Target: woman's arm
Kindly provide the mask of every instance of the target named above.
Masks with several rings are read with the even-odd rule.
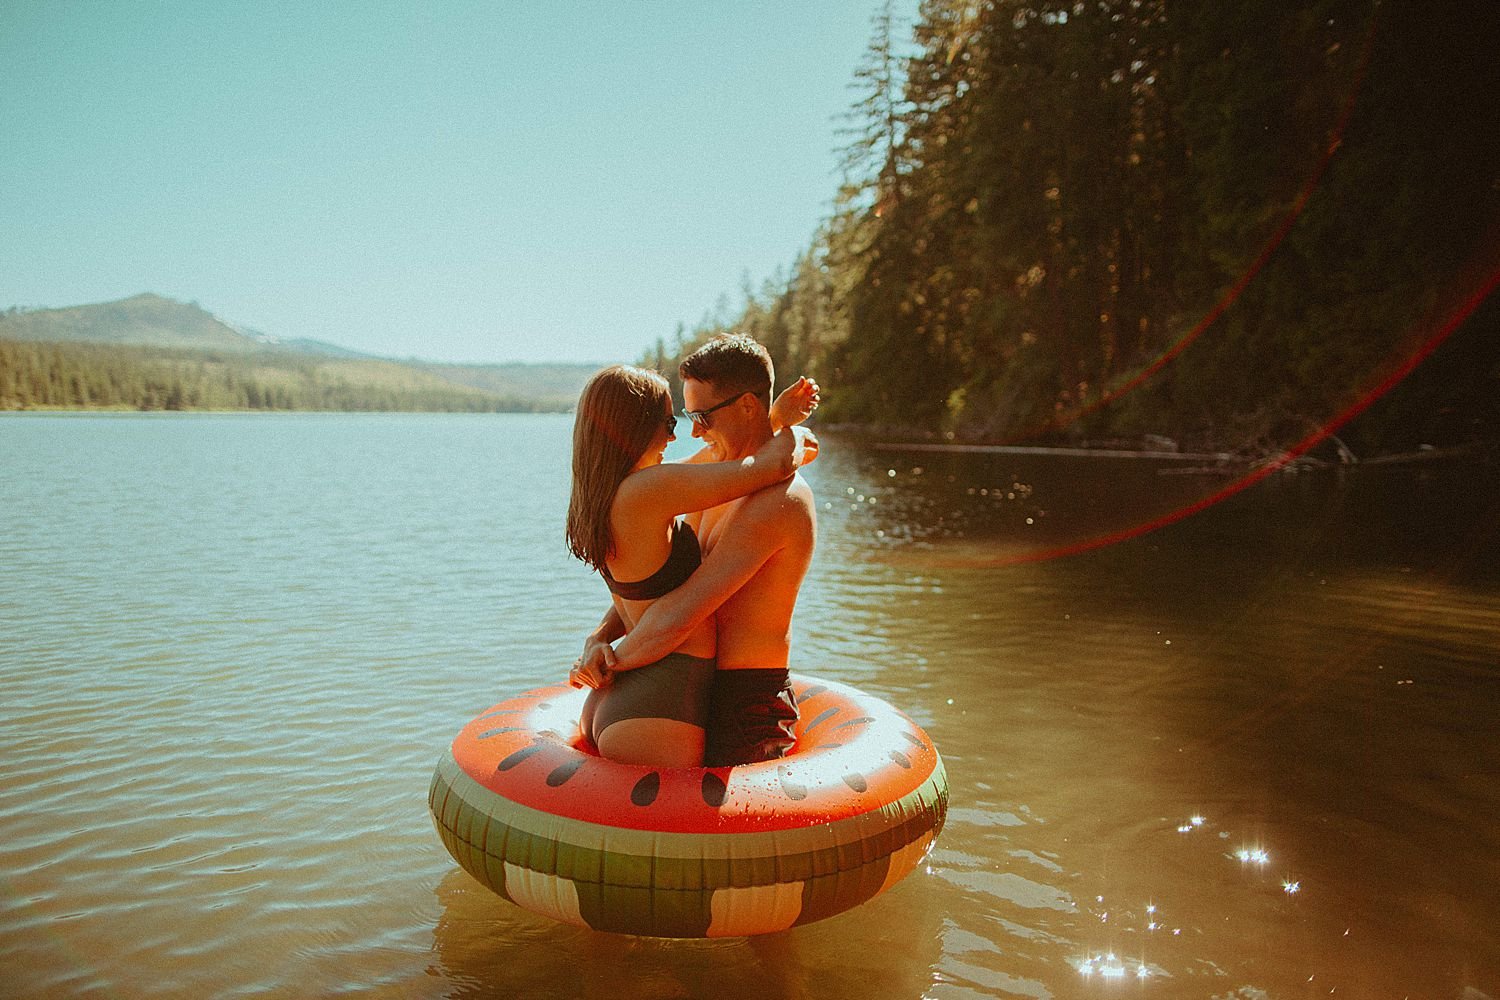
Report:
[[[773,402],[768,412],[773,430],[778,431],[786,427],[798,425],[805,421],[821,402],[820,389],[816,381],[806,376],[800,376],[797,381],[782,391]]]
[[[820,387],[816,381],[806,376],[800,376],[798,380],[781,392],[771,404],[768,415],[773,431],[778,432],[785,428],[803,423],[821,403]],[[712,448],[705,446],[686,458],[670,460],[675,464],[701,464],[714,461]]]
[[[808,429],[799,426],[787,428],[775,435],[751,455],[741,460],[704,463],[665,463],[640,470],[628,477],[621,485],[615,501],[627,514],[650,518],[665,517],[708,509],[752,493],[788,478],[799,468],[815,459],[818,451],[817,438]]]

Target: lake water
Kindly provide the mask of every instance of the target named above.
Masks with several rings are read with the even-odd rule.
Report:
[[[478,887],[446,854],[426,812],[427,783],[441,749],[467,719],[512,693],[561,679],[607,595],[562,546],[571,420],[564,416],[16,415],[0,419],[0,962],[7,996],[31,997],[272,996],[766,998],[1181,997],[1500,997],[1500,475],[1486,462],[1277,474],[1207,510],[1135,538],[1061,558],[1035,558],[1161,520],[1233,482],[1160,462],[886,451],[828,434],[808,477],[820,500],[820,546],[794,625],[796,666],[879,693],[923,724],[946,758],[952,793],[949,821],[926,865],[889,892],[847,914],[765,939],[683,942],[608,936],[534,917]]]

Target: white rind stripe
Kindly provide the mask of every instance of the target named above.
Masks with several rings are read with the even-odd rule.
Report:
[[[518,906],[562,922],[588,926],[581,915],[577,887],[571,880],[506,863],[504,867],[504,887],[506,893]]]
[[[794,925],[802,910],[804,882],[787,882],[744,888],[727,888],[713,891],[710,902],[712,916],[706,937],[729,937],[774,932],[788,929]]]

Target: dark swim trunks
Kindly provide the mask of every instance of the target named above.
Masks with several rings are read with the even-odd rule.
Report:
[[[608,686],[590,691],[580,717],[580,730],[597,746],[598,735],[612,723],[629,718],[666,718],[704,727],[709,708],[710,690],[716,673],[714,660],[672,652],[655,663],[640,668],[616,672]]]
[[[799,715],[786,668],[770,669],[721,669],[714,672],[708,715],[705,767],[721,767],[760,762],[784,756],[794,745],[793,727]]]

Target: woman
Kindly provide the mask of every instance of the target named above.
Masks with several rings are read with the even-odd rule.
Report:
[[[621,620],[631,629],[651,602],[681,585],[701,562],[697,537],[679,515],[714,507],[785,479],[816,454],[816,439],[802,427],[786,427],[751,457],[731,462],[663,463],[664,450],[675,437],[675,418],[668,382],[658,373],[618,364],[596,374],[584,388],[578,404],[574,435],[573,482],[567,522],[569,551],[602,574]],[[649,666],[614,674],[609,685],[591,690],[580,718],[581,729],[603,756],[623,762],[668,767],[699,766],[703,758],[708,700],[715,664],[715,629],[711,618],[699,624],[677,650]],[[774,420],[795,425],[817,405],[816,384],[801,380],[777,400]]]

